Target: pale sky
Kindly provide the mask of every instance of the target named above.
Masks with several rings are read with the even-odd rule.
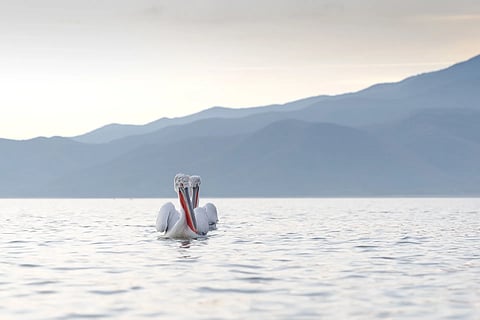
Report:
[[[333,1],[309,0],[0,0],[0,137],[18,139],[55,135],[70,136],[86,132],[108,123],[143,124],[165,116],[172,117],[186,115],[213,106],[240,107],[282,103],[301,98],[323,94],[335,94],[359,90],[375,83],[397,81],[411,75],[439,69],[480,54],[480,0],[394,0],[337,0]]]

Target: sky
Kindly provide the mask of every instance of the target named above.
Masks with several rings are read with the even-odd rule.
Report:
[[[144,124],[162,117],[177,117],[197,112],[212,106],[243,107],[282,103],[311,96],[357,91],[376,83],[398,81],[411,75],[440,69],[480,54],[480,0],[389,0],[244,0],[240,1],[210,0],[0,0],[0,138],[26,139],[38,136],[72,136],[84,133],[109,123]]]

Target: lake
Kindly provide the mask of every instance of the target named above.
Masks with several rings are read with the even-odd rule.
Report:
[[[216,204],[219,214],[218,230],[210,232],[207,238],[189,241],[167,240],[156,232],[154,225],[157,213],[162,204],[173,199],[0,199],[1,250],[0,271],[0,319],[157,319],[161,318],[230,319],[480,319],[480,199],[443,199],[208,199]]]

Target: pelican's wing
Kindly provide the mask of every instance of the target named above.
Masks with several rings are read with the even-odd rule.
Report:
[[[156,227],[157,231],[161,232],[165,232],[173,226],[176,222],[179,219],[178,214],[174,206],[170,201],[162,206],[158,214],[156,221]]]
[[[174,211],[170,213],[167,222],[167,231],[171,229],[177,223],[180,218],[180,213],[175,209]]]
[[[204,207],[205,210],[208,218],[208,222],[210,230],[212,230],[216,229],[216,223],[218,222],[218,218],[216,206],[211,203],[207,203]]]
[[[198,234],[204,235],[208,233],[209,229],[208,219],[207,214],[204,208],[200,207],[194,208],[194,212],[196,221],[196,229]]]

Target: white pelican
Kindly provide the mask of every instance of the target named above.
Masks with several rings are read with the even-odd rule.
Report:
[[[195,217],[190,213],[193,211],[188,189],[190,184],[188,176],[183,174],[177,174],[174,179],[174,189],[178,194],[181,207],[180,211],[176,210],[174,205],[170,202],[169,202],[162,206],[157,217],[156,226],[157,231],[164,232],[167,237],[184,239],[197,238],[199,235],[195,226]]]
[[[192,190],[192,200],[196,219],[198,224],[200,219],[204,219],[206,218],[208,226],[208,230],[216,230],[216,224],[218,221],[217,208],[211,203],[206,203],[203,207],[199,207],[199,192],[201,181],[201,176],[190,176],[190,186]],[[204,223],[202,220],[202,225]]]

